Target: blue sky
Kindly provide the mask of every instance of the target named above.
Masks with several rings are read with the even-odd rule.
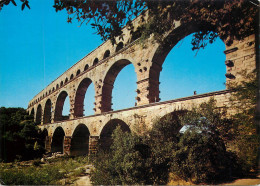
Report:
[[[11,5],[4,7],[0,14],[0,102],[0,106],[11,107],[20,107],[27,108],[28,103],[34,96],[75,63],[102,43],[101,38],[97,35],[93,34],[95,31],[91,28],[83,25],[79,28],[79,23],[75,19],[71,25],[66,22],[67,14],[65,11],[56,13],[53,4],[53,0],[30,0],[31,10],[26,8],[23,12],[19,3],[17,7]],[[163,65],[163,69],[160,76],[160,96],[162,101],[193,95],[193,91],[196,90],[198,94],[225,89],[224,83],[225,81],[225,56],[223,52],[225,49],[224,43],[219,39],[213,44],[207,46],[205,50],[200,50],[197,55],[191,49],[191,36],[188,36],[174,47],[167,57]],[[113,97],[113,109],[115,110],[134,106],[136,93],[136,76],[134,70],[133,65],[128,65],[119,74],[114,84]],[[85,115],[93,114],[94,89],[92,84],[85,95]],[[68,100],[65,104],[64,113],[68,112]]]

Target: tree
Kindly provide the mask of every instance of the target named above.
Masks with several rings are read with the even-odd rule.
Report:
[[[95,1],[87,0],[77,1],[55,0],[54,8],[58,11],[66,9],[68,13],[68,22],[71,22],[73,18],[76,18],[82,25],[85,21],[87,25],[90,22],[92,26],[103,39],[104,40],[111,39],[114,44],[116,37],[122,34],[121,28],[127,24],[127,28],[133,31],[131,20],[139,15],[144,13],[144,10],[148,10],[150,15],[149,14],[148,26],[142,25],[140,27],[140,32],[148,37],[153,33],[158,36],[161,35],[170,29],[174,28],[173,20],[180,20],[183,24],[194,21],[199,23],[200,31],[194,34],[194,38],[192,42],[194,51],[196,49],[204,48],[208,42],[212,43],[218,36],[227,41],[227,44],[231,44],[235,39],[241,39],[251,34],[255,33],[257,26],[257,19],[259,2],[255,0],[233,0],[235,1],[226,0],[220,1],[214,0],[178,1],[180,0],[168,1],[154,1],[144,0],[130,1],[126,0],[108,1]]]
[[[123,132],[120,127],[117,127],[113,133],[112,137],[113,141],[110,152],[103,153],[101,150],[98,154],[94,161],[94,169],[91,175],[91,181],[96,185],[119,185],[117,184],[123,185],[152,184],[150,173],[150,168],[148,163],[147,165],[147,158],[149,158],[149,147],[142,143],[142,139],[136,135],[127,132]]]
[[[38,157],[44,152],[43,143],[43,137],[38,128],[33,121],[33,117],[28,115],[25,109],[21,108],[10,108],[0,107],[0,143],[1,147],[0,156],[1,160],[8,162],[15,159],[20,160],[24,160],[33,159]]]
[[[16,6],[17,6],[16,1],[14,0],[1,0],[0,3],[0,12],[1,10],[4,6],[11,4],[9,3],[11,3]],[[28,0],[19,0],[22,2],[21,9],[24,10],[25,6],[30,9],[29,2]]]
[[[98,153],[97,157],[94,162],[95,169],[91,175],[91,179],[94,184],[157,184],[164,185],[169,182],[169,174],[172,173],[177,177],[197,183],[216,183],[218,181],[231,178],[240,174],[240,167],[237,160],[237,156],[232,152],[227,151],[226,144],[232,137],[227,138],[227,134],[233,129],[229,126],[230,121],[224,118],[225,112],[216,109],[214,99],[209,102],[201,104],[198,108],[194,108],[192,111],[178,112],[173,113],[155,121],[152,128],[139,136],[133,133],[123,133],[118,127],[113,134],[113,141],[110,153]],[[185,132],[179,132],[183,126],[187,126]]]
[[[260,144],[259,141],[259,129],[257,124],[256,111],[257,98],[258,82],[255,70],[251,73],[247,73],[243,70],[240,74],[244,80],[238,83],[236,82],[230,82],[227,86],[231,89],[235,90],[230,100],[231,104],[232,104],[230,109],[236,110],[236,114],[232,116],[233,121],[234,125],[233,130],[236,134],[231,144],[232,148],[236,151],[238,155],[243,162],[243,167],[245,172],[252,170],[257,170],[258,158],[258,148]]]
[[[73,19],[77,19],[81,26],[83,23],[90,24],[95,29],[97,34],[101,36],[104,41],[109,39],[114,43],[116,42],[115,38],[120,36],[123,40],[122,29],[125,25],[133,34],[134,29],[132,25],[131,21],[138,16],[149,12],[149,17],[147,24],[141,25],[138,29],[143,36],[144,37],[150,37],[151,33],[155,35],[157,40],[161,42],[161,35],[174,28],[173,20],[178,20],[183,24],[191,22],[197,22],[199,26],[200,30],[194,34],[194,37],[192,41],[193,50],[197,50],[201,48],[205,48],[206,45],[215,41],[218,36],[224,40],[229,45],[236,39],[240,40],[247,36],[256,33],[259,2],[256,0],[224,0],[220,1],[216,0],[192,0],[182,1],[178,0],[168,1],[160,0],[156,1],[144,0],[137,0],[133,1],[125,0],[105,0],[101,1],[87,0],[55,0],[53,8],[54,7],[57,12],[66,9],[68,14],[67,22],[71,23]],[[11,2],[16,5],[15,0],[2,0],[0,3],[0,9]],[[22,2],[22,11],[26,5],[29,8],[28,0],[19,0]]]
[[[227,150],[226,145],[233,136],[231,132],[233,128],[232,121],[226,118],[226,113],[218,109],[217,108],[213,99],[206,103],[201,104],[198,108],[194,108],[193,110],[188,112],[181,118],[181,125],[186,127],[178,142],[177,149],[173,154],[172,170],[175,175],[183,179],[192,181],[194,183],[215,183],[220,180],[230,179],[232,176],[240,174],[239,168],[235,154]]]

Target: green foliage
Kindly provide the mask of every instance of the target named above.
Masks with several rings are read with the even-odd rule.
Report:
[[[255,0],[250,1],[246,0],[227,0],[219,1],[215,0],[193,1],[181,1],[177,0],[169,1],[156,1],[142,0],[130,1],[126,0],[110,1],[98,1],[94,3],[88,0],[79,2],[75,1],[59,0],[55,0],[54,8],[58,11],[65,9],[68,13],[68,17],[67,21],[70,23],[74,17],[82,24],[85,23],[91,23],[91,25],[104,40],[111,39],[112,43],[115,43],[115,38],[119,36],[122,40],[123,37],[121,29],[125,26],[134,33],[135,29],[132,24],[131,20],[144,12],[144,10],[149,10],[148,26],[142,26],[138,28],[140,32],[148,37],[152,34],[160,41],[161,37],[167,32],[175,27],[174,21],[179,21],[183,24],[196,23],[198,30],[195,34],[192,42],[193,50],[204,48],[209,43],[213,43],[218,36],[227,41],[227,44],[231,44],[235,39],[241,39],[255,32],[257,24],[256,16],[258,15],[258,6],[259,2]]]
[[[214,100],[211,100],[207,103],[203,103],[197,108],[191,111],[177,112],[168,115],[160,119],[156,120],[151,130],[143,132],[143,136],[138,136],[132,133],[124,133],[118,127],[113,134],[113,142],[110,153],[98,153],[94,163],[95,170],[91,173],[91,179],[94,184],[104,184],[108,185],[113,184],[159,184],[164,185],[169,182],[169,174],[172,173],[178,178],[191,181],[194,183],[218,183],[218,181],[228,179],[241,174],[241,171],[238,158],[235,154],[226,150],[226,145],[233,136],[226,137],[231,130],[229,125],[231,121],[222,117],[225,111],[216,109]],[[183,133],[178,131],[185,125],[186,129]]]
[[[1,174],[1,178],[4,183],[8,185],[14,184],[15,185],[38,185],[55,184],[55,180],[56,181],[63,178],[63,174],[58,171],[60,170],[56,167],[48,166],[44,166],[46,167],[27,167],[20,169],[16,167],[10,169],[6,169],[0,170]]]
[[[0,3],[0,12],[2,8],[2,7],[10,4],[11,1],[14,6],[17,6],[16,1],[14,0],[1,0]],[[24,10],[25,6],[30,9],[29,2],[28,0],[20,0],[22,3],[21,9]]]
[[[91,174],[91,180],[93,184],[98,185],[102,184],[109,185],[122,184],[120,185],[131,184],[151,184],[150,178],[149,167],[147,167],[146,160],[148,153],[149,153],[147,147],[141,143],[141,138],[137,136],[130,133],[124,132],[118,126],[113,133],[113,144],[111,147],[111,153],[104,153],[100,152],[97,156],[94,162],[94,166],[95,168]]]
[[[146,10],[149,10],[149,17],[147,25],[143,25],[137,28],[142,36],[142,37],[146,38],[153,34],[157,40],[161,42],[164,34],[175,28],[174,21],[179,21],[183,24],[196,23],[198,29],[192,40],[193,50],[205,48],[208,43],[213,43],[218,36],[222,39],[227,41],[226,44],[230,45],[236,39],[240,40],[251,34],[255,34],[257,23],[258,8],[259,2],[256,0],[232,0],[234,1],[226,0],[221,1],[215,0],[194,1],[190,0],[182,1],[178,0],[166,1],[135,0],[135,1],[124,0],[108,1],[95,1],[88,0],[80,1],[54,0],[54,7],[57,12],[59,11],[66,10],[68,14],[67,22],[71,23],[74,18],[82,25],[83,23],[90,24],[96,30],[96,34],[100,35],[104,41],[110,39],[112,43],[116,43],[116,36],[123,40],[122,29],[125,25],[133,34],[135,30],[132,24],[132,20],[141,14],[142,16]],[[16,0],[2,0],[0,3],[0,8],[11,3],[16,6]],[[30,8],[28,0],[20,0],[22,3],[22,10],[26,7]],[[163,41],[166,44],[170,41]],[[142,19],[144,24],[144,16]]]
[[[148,131],[148,138],[145,138],[145,142],[149,145],[151,150],[151,154],[149,162],[151,169],[152,179],[154,184],[162,184],[164,185],[168,183],[169,179],[169,173],[171,169],[172,156],[173,152],[177,149],[177,144],[179,140],[180,134],[179,136],[179,131],[181,127],[181,124],[177,114],[171,114],[155,121],[151,130]],[[184,113],[179,113],[180,116]]]
[[[258,158],[258,148],[260,144],[259,141],[259,136],[257,132],[257,126],[256,122],[255,113],[257,98],[257,93],[258,87],[257,83],[256,72],[247,73],[244,71],[238,74],[243,77],[244,81],[241,81],[239,84],[235,82],[228,84],[228,87],[235,90],[230,100],[232,104],[231,110],[232,109],[236,110],[236,114],[232,116],[233,122],[236,125],[233,128],[236,134],[234,139],[230,145],[237,153],[240,158],[243,162],[243,167],[245,172],[252,170],[257,170]]]
[[[22,160],[26,160],[36,158],[41,156],[44,151],[44,141],[43,137],[38,128],[33,121],[33,117],[28,115],[25,109],[21,108],[10,108],[0,107],[0,141],[1,147],[0,158],[4,161],[12,161],[15,159]]]
[[[66,178],[66,184],[70,184],[74,179],[86,170],[81,166],[85,166],[85,164],[89,163],[88,157],[83,156],[81,157],[70,158],[66,157],[58,158],[52,160],[48,160],[46,164],[39,161],[41,160],[34,160],[31,165],[22,165],[21,162],[19,166],[17,163],[0,163],[0,179],[7,185],[45,185],[50,184],[55,185],[60,184],[60,180]]]

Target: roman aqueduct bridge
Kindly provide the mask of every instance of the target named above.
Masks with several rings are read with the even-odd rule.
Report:
[[[94,151],[98,142],[103,143],[109,143],[109,137],[117,124],[119,124],[123,130],[137,130],[135,129],[144,124],[150,128],[155,120],[168,114],[184,110],[188,110],[212,98],[214,98],[218,107],[229,106],[230,91],[226,90],[197,95],[168,101],[160,102],[159,92],[159,78],[163,63],[167,55],[170,51],[180,40],[194,32],[199,31],[199,25],[193,22],[185,25],[175,22],[175,28],[164,35],[164,39],[172,41],[164,45],[156,42],[152,36],[141,43],[138,32],[131,33],[125,27],[123,30],[124,35],[124,40],[117,40],[118,45],[112,45],[111,41],[105,42],[71,67],[40,92],[30,101],[27,109],[29,113],[34,115],[35,121],[45,133],[46,137],[46,149],[53,152],[60,151],[69,154],[85,154],[90,151]],[[226,55],[226,81],[241,81],[243,78],[238,74],[243,70],[250,72],[256,68],[256,61],[255,36],[250,35],[243,40],[234,42],[223,51]],[[123,68],[129,64],[133,64],[137,79],[136,102],[134,107],[121,110],[113,111],[111,105],[113,85],[118,74]],[[95,91],[94,115],[88,116],[84,116],[84,99],[86,91],[91,83],[93,83]],[[63,105],[67,96],[69,98],[70,108],[70,113],[68,117],[62,115]],[[143,19],[137,18],[132,22],[135,28],[142,23]]]

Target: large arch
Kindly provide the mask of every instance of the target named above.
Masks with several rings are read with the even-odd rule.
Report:
[[[75,117],[82,117],[84,112],[84,100],[86,92],[88,88],[92,82],[89,78],[84,78],[86,79],[83,79],[80,83],[76,92],[75,102],[74,109],[74,113]]]
[[[52,154],[54,152],[61,152],[63,155],[64,145],[64,139],[65,133],[63,129],[61,128],[63,127],[57,127],[54,132],[53,136],[52,137],[51,150]]]
[[[36,121],[35,119],[36,124],[41,124],[42,114],[42,107],[40,103],[37,108],[36,115]]]
[[[186,37],[192,34],[193,33],[199,32],[202,28],[200,23],[190,22],[192,23],[181,25],[174,29],[164,38],[164,42],[161,42],[161,43],[154,52],[154,54],[152,60],[152,65],[149,72],[149,91],[150,89],[149,96],[149,101],[150,103],[160,101],[159,93],[160,93],[159,87],[160,81],[159,83],[160,74],[162,70],[162,66],[166,58],[170,52],[177,43]],[[224,65],[224,60],[223,63]]]
[[[51,104],[52,104],[50,99],[48,99],[45,104],[44,112],[43,119],[43,124],[50,123],[51,123]]]
[[[112,119],[104,126],[100,134],[100,148],[104,150],[109,150],[112,143],[112,134],[114,130],[115,130],[117,126],[121,126],[120,127],[123,132],[131,132],[129,126],[123,121],[119,119]]]
[[[125,67],[131,63],[130,61],[126,59],[122,59],[114,63],[110,68],[106,74],[103,84],[102,91],[101,111],[102,112],[112,111],[112,92],[114,85],[115,80],[120,71]]]
[[[54,117],[54,121],[60,121],[64,120],[69,119],[69,116],[63,116],[62,113],[65,100],[68,96],[68,93],[66,91],[62,91],[59,95],[56,101],[55,112]]]
[[[74,131],[72,136],[71,143],[70,151],[70,155],[76,156],[79,155],[83,155],[88,154],[89,150],[89,139],[90,133],[87,127],[83,124],[79,124]]]

